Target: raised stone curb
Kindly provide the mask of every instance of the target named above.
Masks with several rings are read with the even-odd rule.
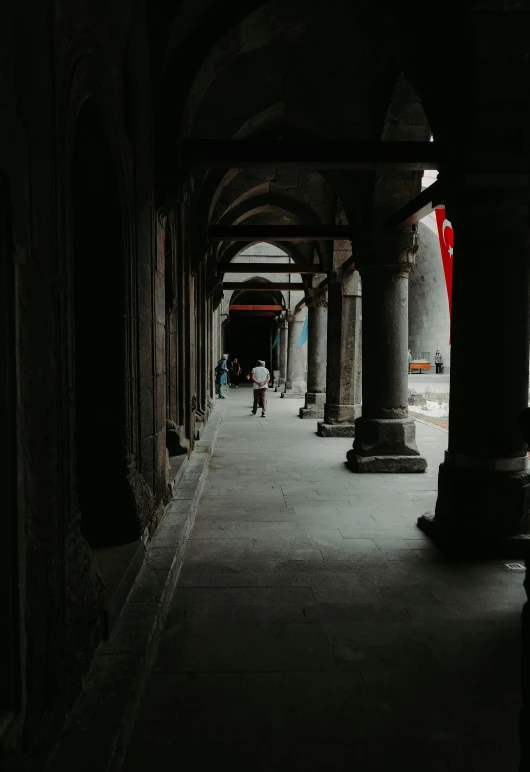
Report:
[[[283,392],[281,394],[281,398],[289,398],[301,400],[305,401],[305,393]]]
[[[146,550],[144,562],[109,640],[100,645],[82,694],[67,722],[61,742],[46,768],[46,772],[95,772],[116,772],[120,770],[146,685],[153,666],[196,513],[225,406],[221,405],[213,412],[188,462],[180,483],[174,492],[161,523]]]
[[[317,429],[317,433],[319,437],[351,438],[355,437],[355,424],[327,424],[323,422],[319,422]]]

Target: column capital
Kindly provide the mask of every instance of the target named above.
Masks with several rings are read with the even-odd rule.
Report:
[[[415,265],[415,257],[418,250],[418,239],[416,227],[412,230],[380,231],[365,234],[356,252],[356,267],[361,274],[368,268],[387,267],[394,265],[408,271]]]
[[[415,262],[397,262],[395,263],[389,263],[385,264],[381,263],[375,264],[368,264],[358,267],[362,278],[367,278],[375,276],[388,276],[407,277]]]
[[[295,313],[289,312],[286,317],[286,321],[289,323],[297,322],[302,321],[305,319],[305,315],[303,315],[303,309],[302,309],[297,313]]]
[[[306,291],[306,306],[309,308],[327,308],[328,306],[327,294],[326,290],[318,288],[311,288]]]
[[[362,288],[360,278],[359,270],[351,271],[332,270],[329,275],[328,286],[335,285],[341,287],[343,297],[344,296],[354,296],[358,297],[362,296]]]

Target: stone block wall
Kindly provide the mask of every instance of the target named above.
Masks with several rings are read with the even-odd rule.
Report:
[[[163,251],[157,263],[149,80],[147,26],[141,4],[127,0],[122,6],[75,2],[47,4],[0,5],[0,43],[3,55],[0,71],[0,100],[3,116],[0,126],[0,220],[10,243],[0,243],[0,261],[10,266],[8,292],[12,312],[7,328],[3,314],[0,321],[0,338],[12,348],[14,385],[7,403],[0,406],[14,424],[15,441],[10,448],[9,479],[2,479],[2,489],[8,489],[7,507],[1,500],[2,522],[9,521],[10,532],[0,539],[12,554],[0,553],[1,564],[7,568],[0,584],[0,604],[10,612],[3,620],[0,650],[0,770],[42,771],[43,760],[57,741],[66,718],[77,698],[103,634],[104,586],[94,555],[81,531],[76,458],[76,400],[74,308],[76,297],[73,278],[77,245],[73,235],[75,149],[80,112],[87,101],[93,104],[112,158],[122,217],[124,301],[116,297],[115,329],[123,330],[125,382],[121,391],[125,428],[119,480],[127,511],[134,510],[140,528],[149,530],[158,515],[165,486],[165,324]],[[101,489],[102,499],[110,477],[96,456],[90,468],[94,487]],[[108,279],[109,267],[101,253],[91,256],[102,285]],[[96,358],[93,364],[102,394],[109,388],[108,375]],[[92,302],[94,318],[106,311],[96,294]]]
[[[416,257],[416,264],[409,275],[409,347],[413,353],[426,351],[430,352],[431,364],[434,370],[434,353],[439,348],[444,359],[444,370],[446,374],[450,369],[450,351],[449,338],[450,332],[448,299],[435,217],[434,213],[420,221],[418,237],[419,248]]]

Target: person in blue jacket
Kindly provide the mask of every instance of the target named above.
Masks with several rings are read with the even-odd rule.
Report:
[[[227,355],[223,354],[217,366],[215,371],[216,377],[216,381],[218,388],[218,398],[223,399],[226,397],[223,394],[223,388],[228,382],[228,378]]]

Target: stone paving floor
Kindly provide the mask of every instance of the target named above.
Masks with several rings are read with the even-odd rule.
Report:
[[[408,376],[408,386],[418,393],[422,393],[426,391],[430,391],[439,394],[445,394],[449,395],[450,377],[448,373],[439,374],[431,373],[425,373],[419,374],[415,373]]]
[[[437,468],[446,446],[447,433],[435,427],[417,423],[418,444],[430,463],[424,475],[354,475],[343,463],[351,440],[317,438],[315,422],[297,419],[298,403],[270,392],[267,419],[250,416],[251,390],[243,388],[229,393],[214,456],[165,632],[124,766],[124,772],[197,768],[201,770],[224,768],[237,772],[300,770],[403,770],[409,772],[515,772],[518,763],[519,635],[523,575],[496,561],[453,564],[446,561],[414,525],[418,516],[435,505]]]

